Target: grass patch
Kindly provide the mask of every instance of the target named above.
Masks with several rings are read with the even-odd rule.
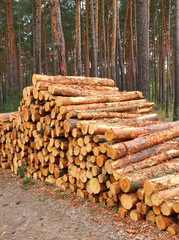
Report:
[[[118,206],[117,205],[113,205],[112,207],[111,205],[111,209],[114,211],[118,211]]]
[[[98,203],[99,208],[100,207],[103,207],[105,205],[102,203]]]
[[[68,197],[68,194],[65,194],[63,193],[58,196],[62,199],[64,199]]]
[[[90,210],[90,215],[95,215],[96,214],[96,210],[92,210],[91,212]]]
[[[40,200],[42,201],[40,202],[45,203],[46,199],[44,198]]]
[[[22,181],[22,187],[26,190],[31,186],[36,184],[32,178],[31,177],[29,178],[24,178]]]

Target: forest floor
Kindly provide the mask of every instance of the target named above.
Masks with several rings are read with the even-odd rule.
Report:
[[[30,239],[35,240],[56,240],[60,239],[87,240],[97,239],[98,240],[121,240],[132,239],[163,240],[167,239],[176,240],[179,236],[173,236],[167,232],[161,231],[153,224],[142,220],[138,222],[134,222],[128,217],[121,219],[116,210],[104,206],[98,203],[93,203],[85,199],[80,198],[74,193],[68,191],[62,192],[57,187],[45,183],[39,182],[26,188],[25,187],[21,179],[13,174],[10,170],[4,170],[0,169],[0,240],[26,240]]]

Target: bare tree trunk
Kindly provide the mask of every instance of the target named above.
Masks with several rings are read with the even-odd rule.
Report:
[[[66,67],[65,50],[65,44],[63,32],[61,20],[61,16],[60,5],[58,0],[50,0],[51,6],[51,16],[53,28],[54,36],[55,36],[57,57],[58,73],[58,74],[62,75],[66,75],[67,74]]]
[[[89,0],[86,0],[86,75],[88,78],[89,74]]]
[[[171,67],[170,60],[171,62],[170,55],[170,26],[171,28],[170,20],[171,12],[170,14],[171,10],[171,0],[169,0],[169,4],[168,19],[168,29],[166,37],[167,39],[166,45],[167,51],[167,84],[166,101],[166,117],[170,116],[169,115],[169,103],[171,88]]]
[[[110,41],[110,37],[109,22],[109,14],[110,4],[110,0],[108,0],[107,11],[107,34],[106,38],[107,50],[107,77],[110,78],[111,76],[110,61],[110,47],[109,49]]]
[[[136,56],[136,69],[135,80],[136,78],[135,86],[137,89],[137,85],[138,73],[138,51],[137,36],[137,26],[136,11],[136,0],[134,0],[134,14],[135,28],[135,44],[136,52],[135,50]]]
[[[92,53],[93,59],[92,64],[93,62],[93,68],[92,75],[93,77],[97,77],[97,52],[96,48],[95,33],[94,18],[94,13],[93,0],[90,0],[90,9],[91,23],[92,39],[92,49],[93,55]]]
[[[98,5],[98,0],[96,0],[95,3],[95,34],[96,48],[97,61],[98,63],[98,17],[99,5],[98,7],[99,3]]]
[[[130,22],[130,38],[131,54],[131,60],[132,80],[133,81],[132,84],[133,85],[132,89],[135,90],[136,90],[136,81],[135,76],[134,61],[134,54],[133,39],[133,26],[132,21],[133,23],[132,18],[132,0],[129,1],[130,15],[129,13],[130,18],[129,16]]]
[[[111,62],[112,74],[112,78],[115,82],[115,85],[117,85],[116,80],[116,75],[115,62],[116,46],[116,0],[113,0],[112,4],[113,8],[113,18],[112,33],[112,42],[111,57]]]
[[[20,2],[22,1],[19,0],[19,15],[18,13],[19,21],[19,76],[21,91],[23,87],[22,75],[21,60],[21,31],[20,16]]]
[[[102,4],[100,4],[100,8],[99,21],[99,77],[104,77],[103,70],[103,47],[102,32],[103,25],[102,22]]]
[[[46,19],[46,13],[45,0],[43,1],[44,7],[44,42],[43,40],[44,44],[44,62],[45,62],[44,66],[45,70],[45,74],[47,75],[49,74],[48,71],[48,63],[47,48],[47,34]]]
[[[7,28],[8,46],[8,56],[9,61],[8,63],[9,67],[9,71],[10,87],[12,87],[14,83],[17,84],[18,82],[18,60],[17,56],[15,38],[15,34],[13,22],[13,18],[12,9],[11,0],[7,0],[6,5],[7,24]],[[14,93],[14,90],[13,91]]]
[[[175,95],[174,112],[174,120],[179,120],[179,1],[177,0],[175,0]]]
[[[81,21],[80,14],[81,16],[80,11],[80,4],[81,0],[76,0],[75,17],[75,38],[76,46],[75,44],[76,52],[76,62],[77,74],[78,76],[82,75],[82,70],[81,53]]]
[[[103,47],[104,51],[104,76],[106,79],[107,75],[107,68],[106,61],[107,63],[106,56],[106,36],[105,21],[105,15],[104,0],[102,0],[102,18],[103,32],[103,43],[104,49]]]
[[[41,64],[41,0],[36,0],[36,27],[35,31],[36,35],[36,73],[42,74],[40,73],[42,73]]]
[[[121,90],[126,90],[124,89],[125,83],[125,75],[124,71],[123,58],[122,54],[121,41],[120,29],[119,16],[119,4],[118,0],[117,0],[116,4],[117,16],[117,37],[119,52],[119,62],[121,74]]]
[[[150,90],[149,79],[149,60],[147,43],[148,29],[147,10],[147,0],[137,0],[137,24],[138,30],[137,34],[138,44],[138,90],[142,91],[144,95],[148,100],[150,96],[149,92]]]
[[[34,1],[32,0],[31,0],[32,2],[32,19],[33,33],[33,73],[37,72],[36,71],[36,44],[35,29],[35,24],[36,20],[34,19],[36,19],[35,12],[36,5]]]

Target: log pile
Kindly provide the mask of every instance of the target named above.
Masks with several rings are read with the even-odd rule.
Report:
[[[23,124],[22,126],[21,123],[22,112],[17,111],[17,112],[8,113],[4,114],[0,114],[0,118],[1,128],[0,132],[1,146],[1,151],[0,166],[3,168],[9,168],[17,174],[18,167],[19,167],[26,164],[25,162],[25,158],[28,154],[28,145],[29,141],[26,137],[25,139]]]
[[[128,214],[134,220],[147,219],[157,223],[160,228],[174,233],[178,232],[177,222],[179,191],[178,173],[179,165],[179,122],[165,123],[160,122],[157,114],[151,114],[153,104],[144,99],[141,92],[120,92],[114,86],[113,80],[96,78],[53,76],[38,75],[34,74],[32,80],[33,86],[27,87],[23,90],[23,97],[17,113],[0,115],[1,141],[1,157],[0,164],[3,168],[10,167],[17,174],[18,167],[26,164],[26,176],[55,184],[64,190],[69,188],[80,196],[112,206],[115,205],[119,207],[119,213],[122,218]]]

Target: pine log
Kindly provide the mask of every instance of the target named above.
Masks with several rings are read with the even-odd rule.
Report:
[[[106,140],[110,142],[110,141],[115,140],[123,140],[132,139],[137,137],[141,135],[155,132],[160,131],[174,127],[179,125],[179,122],[173,122],[171,123],[162,123],[150,126],[135,128],[124,128],[126,129],[117,128],[109,130],[108,129],[105,133]]]
[[[173,205],[173,208],[176,213],[179,213],[179,199],[177,202],[177,199]]]
[[[125,209],[130,210],[133,208],[134,208],[134,207],[139,200],[138,201],[137,195],[136,193],[133,193],[129,194],[122,194],[122,195],[120,199],[122,205]]]
[[[123,218],[128,215],[129,211],[123,207],[121,205],[118,209],[119,216],[122,218]]]
[[[53,84],[60,83],[61,85],[63,84],[65,85],[70,84],[81,85],[79,84],[85,85],[110,86],[114,87],[114,81],[110,79],[102,78],[104,79],[99,78],[87,77],[66,76],[50,76],[44,75],[34,74],[32,78],[32,82],[35,87],[39,81],[46,82],[50,82],[48,83]]]
[[[127,119],[136,118],[142,115],[140,114],[131,114],[127,113],[111,112],[100,112],[94,111],[96,112],[83,112],[77,113],[77,118],[80,119],[95,119],[112,118],[117,118],[115,117]]]
[[[136,207],[137,211],[143,215],[146,215],[149,210],[149,206],[145,203],[141,202],[138,202],[136,205]]]
[[[92,178],[90,181],[90,188],[92,192],[92,193],[97,194],[101,192],[106,191],[106,185],[104,184],[100,184],[97,178]]]
[[[117,171],[119,176],[122,175],[135,171],[146,168],[153,166],[173,158],[178,157],[179,157],[179,150],[173,149],[172,149],[168,151],[164,151],[160,154],[155,156],[153,156],[144,160],[143,161],[132,164],[124,168],[118,169]]]
[[[153,204],[153,205],[158,206],[163,203],[163,202],[167,200],[171,200],[175,198],[175,199],[178,198],[179,198],[179,185],[176,185],[175,188],[173,188],[165,190],[160,191],[155,193],[151,195],[151,200]]]
[[[171,224],[167,229],[167,231],[173,234],[174,235],[178,233],[179,233],[179,224],[175,223]]]
[[[70,92],[79,93],[77,94],[82,93],[82,97],[83,95],[83,93],[86,92],[88,96],[93,95],[94,92],[101,94],[101,92],[106,92],[106,94],[110,94],[108,93],[113,92],[115,96],[115,92],[118,96],[119,93],[118,88],[115,87],[103,86],[81,85],[63,85],[57,84],[48,87],[48,92],[53,95],[60,95],[65,96],[64,93],[65,92],[67,92],[66,96],[68,96],[69,91]],[[37,87],[38,89],[38,85],[37,83]],[[76,95],[79,96],[81,95]],[[73,96],[72,94],[71,96]]]
[[[160,209],[161,207],[161,213],[165,216],[169,216],[175,213],[173,209],[173,204],[175,203],[171,200],[170,200],[166,202],[165,201],[162,205],[161,203]]]
[[[118,96],[98,96],[80,97],[57,97],[55,101],[58,106],[78,105],[85,104],[97,103],[114,102],[118,102],[130,100],[139,99],[143,98],[142,94],[143,93],[135,91],[137,92],[120,92],[120,95]]]
[[[126,141],[125,143],[120,143],[113,145],[109,147],[107,153],[108,157],[112,158],[113,159],[117,159],[126,155],[130,153],[130,154],[141,151],[142,150],[148,148],[152,146],[168,140],[174,138],[179,137],[179,127],[174,127],[169,130],[162,131],[153,133],[146,136],[142,136],[130,141]]]
[[[101,108],[108,108],[122,107],[127,105],[128,106],[132,106],[138,104],[144,104],[143,108],[144,107],[146,106],[150,106],[153,104],[151,103],[146,102],[146,100],[132,100],[130,101],[121,102],[103,103],[85,104],[77,105],[61,106],[60,109],[60,113],[63,114],[67,113],[71,111],[78,110],[93,110]]]
[[[144,214],[143,216],[140,212],[139,213],[137,209],[134,209],[130,211],[130,218],[135,221],[138,221],[144,218]]]
[[[139,188],[137,191],[137,196],[139,200],[143,201],[145,197],[145,193],[143,188]]]
[[[140,188],[143,186],[144,180],[136,181],[126,176],[121,176],[119,180],[119,184],[122,191],[126,193],[129,192],[135,192]]]
[[[123,157],[115,161],[110,160],[110,162],[108,162],[108,166],[106,167],[106,171],[110,174],[112,174],[113,170],[119,169],[129,165],[129,164],[139,162],[152,156],[158,155],[159,154],[165,150],[175,149],[175,148],[179,147],[179,138],[178,138],[171,140],[167,141],[164,143],[159,144],[155,146],[153,146],[144,150],[142,150],[139,152],[129,155]]]
[[[153,193],[154,192],[162,190],[166,188],[168,188],[176,185],[179,184],[179,173],[175,173],[168,175],[154,179],[148,180],[144,183],[144,189],[145,193],[149,195]]]
[[[151,210],[146,214],[146,221],[148,221],[154,223],[156,222],[156,217],[155,213]]]
[[[154,177],[165,175],[166,173],[170,173],[177,172],[179,168],[179,164],[178,159],[173,159],[175,160],[170,160],[169,162],[165,162],[162,164],[161,164],[148,168],[137,171],[134,173],[130,173],[126,175],[122,176],[120,176],[120,183],[121,189],[123,189],[123,191],[134,191],[138,189],[136,188],[140,188],[147,179]],[[115,179],[118,180],[119,178],[119,176],[116,174],[118,173],[113,173]]]
[[[175,220],[175,217],[169,217],[160,215],[156,217],[156,223],[157,227],[163,230],[167,229],[167,227],[169,227],[171,223]]]
[[[43,83],[43,84],[38,83],[37,85],[37,89],[40,90],[42,89],[45,90],[49,89],[48,90],[49,93],[57,96],[61,96],[78,97],[96,96],[101,95],[109,95],[118,96],[119,94],[119,93],[116,89],[109,91],[110,90],[101,91],[90,89],[80,86],[77,85],[75,88],[71,86],[65,85],[67,86],[60,86],[58,87],[57,85],[53,86],[49,85],[49,86]]]

